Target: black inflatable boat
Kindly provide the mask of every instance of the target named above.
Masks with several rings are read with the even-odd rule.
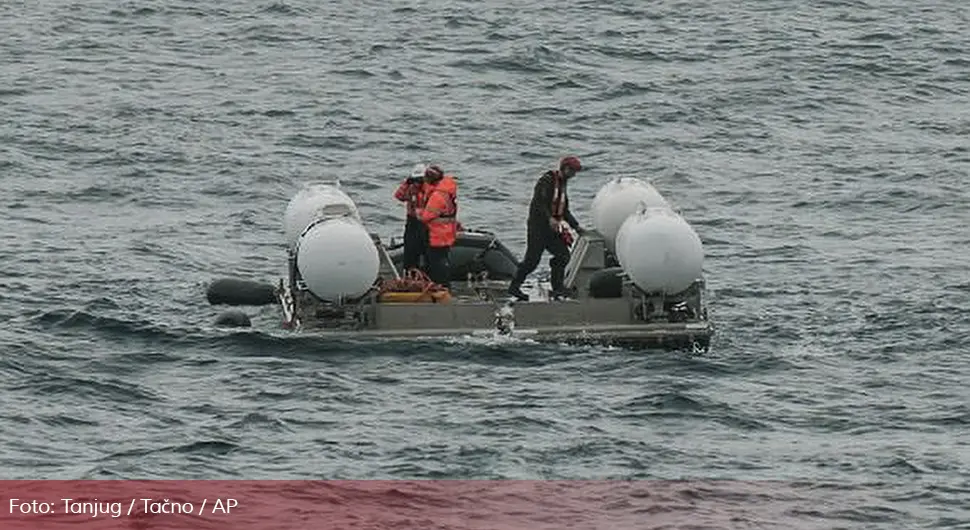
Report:
[[[476,275],[486,271],[489,280],[510,280],[514,277],[519,264],[517,257],[499,240],[497,235],[489,231],[467,230],[458,233],[456,242],[450,253],[450,259],[452,266],[451,281],[463,281],[467,279],[469,273]],[[403,242],[388,247],[388,252],[395,266],[400,270],[402,265],[403,255]]]

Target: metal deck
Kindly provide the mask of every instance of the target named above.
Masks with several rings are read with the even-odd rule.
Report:
[[[498,334],[546,342],[600,344],[639,348],[681,348],[707,350],[715,328],[708,319],[703,297],[704,281],[699,280],[683,293],[673,297],[641,293],[626,280],[620,297],[592,298],[587,287],[590,276],[606,266],[605,247],[599,234],[591,233],[580,238],[575,247],[567,271],[567,287],[575,287],[577,295],[574,300],[511,302],[505,293],[508,282],[470,279],[466,282],[453,282],[451,303],[378,303],[375,291],[359,300],[337,305],[322,302],[304,287],[291,257],[290,276],[285,283],[280,281],[279,298],[287,327],[317,335],[321,334],[333,338],[397,338],[404,339],[461,337]],[[398,278],[399,274],[378,237],[373,236],[381,257],[381,277]]]

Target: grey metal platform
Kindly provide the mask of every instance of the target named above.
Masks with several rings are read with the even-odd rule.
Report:
[[[708,319],[703,297],[704,281],[699,279],[683,293],[673,296],[642,293],[627,280],[623,281],[622,295],[609,298],[593,298],[589,291],[589,281],[592,275],[605,268],[607,261],[604,239],[593,231],[580,237],[574,246],[566,277],[567,287],[575,287],[576,299],[554,301],[542,300],[523,302],[509,300],[506,294],[508,282],[472,279],[467,282],[453,282],[451,303],[378,303],[376,290],[360,299],[339,304],[323,303],[304,287],[291,257],[290,277],[281,281],[278,294],[286,325],[292,329],[333,337],[359,338],[364,337],[405,339],[455,337],[490,334],[524,337],[539,341],[601,344],[640,348],[689,348],[695,350],[707,350],[715,328]],[[381,279],[401,277],[379,237],[372,236],[379,250]]]

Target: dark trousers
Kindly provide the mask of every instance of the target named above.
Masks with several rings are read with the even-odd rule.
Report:
[[[449,289],[451,286],[450,282],[451,270],[450,253],[451,247],[428,247],[426,256],[428,260],[428,276],[432,281]]]
[[[428,234],[427,226],[417,218],[408,216],[406,222],[404,236],[404,242],[402,258],[402,266],[405,271],[412,268],[421,268],[421,258],[424,257],[427,262]]]
[[[562,291],[564,287],[565,268],[570,258],[570,252],[564,241],[548,224],[547,219],[540,222],[529,221],[527,229],[527,248],[523,259],[520,264],[515,278],[512,283],[513,288],[520,287],[528,275],[532,273],[537,267],[544,251],[548,251],[553,255],[549,262],[551,270],[551,288],[556,291]]]

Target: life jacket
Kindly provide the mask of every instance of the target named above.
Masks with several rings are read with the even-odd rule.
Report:
[[[394,193],[394,197],[398,200],[406,203],[407,213],[407,217],[417,217],[418,210],[423,207],[426,196],[428,184],[424,183],[408,183],[406,179]]]
[[[566,180],[559,171],[551,171],[552,183],[553,188],[552,193],[552,202],[551,207],[552,217],[559,221],[562,221],[565,213],[566,205]]]
[[[563,221],[566,209],[567,197],[566,180],[559,171],[550,171],[553,189],[552,192],[552,202],[551,207],[552,217],[557,220],[559,224],[556,230],[559,236],[563,241],[567,248],[571,248],[574,241],[572,234],[566,227]]]
[[[426,188],[425,203],[424,207],[418,210],[419,218],[427,224],[429,237],[428,242],[430,247],[437,248],[454,246],[457,236],[458,227],[457,218],[457,183],[451,175],[446,175],[436,183],[429,183]]]

